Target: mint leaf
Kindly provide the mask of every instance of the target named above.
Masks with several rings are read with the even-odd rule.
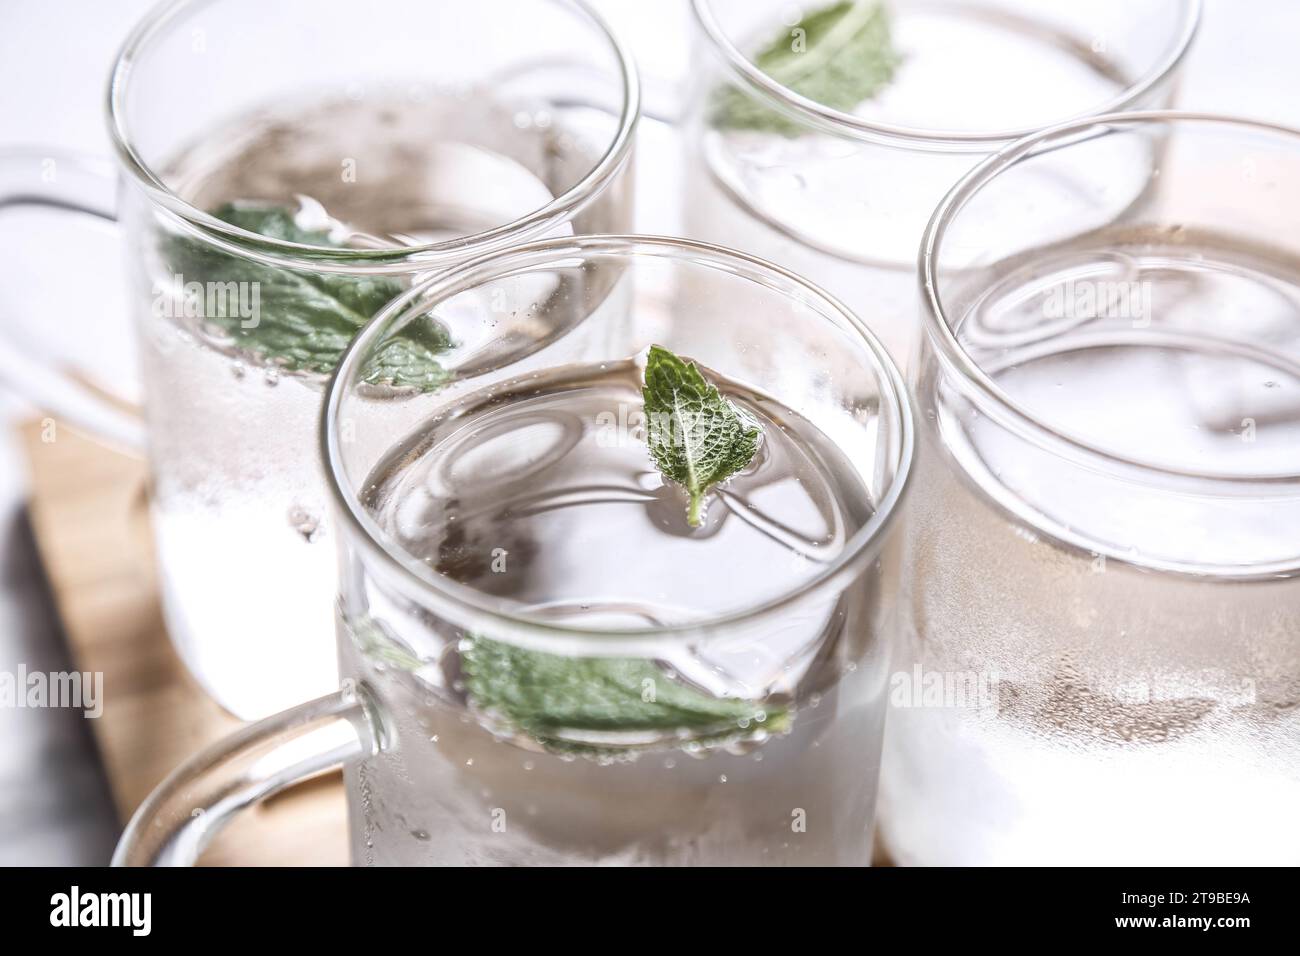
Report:
[[[368,658],[386,667],[391,667],[404,671],[413,672],[418,670],[424,665],[412,652],[393,638],[381,623],[367,616],[345,619],[345,624],[357,649]]]
[[[892,80],[901,58],[892,45],[888,11],[880,0],[843,0],[804,16],[794,25],[786,29],[754,57],[753,64],[781,85],[809,99],[842,112],[850,112],[860,103],[873,97]],[[753,93],[730,87],[718,97],[714,123],[720,127],[766,131],[793,138],[807,130],[770,107]]]
[[[788,728],[790,714],[783,708],[766,709],[751,701],[712,697],[671,678],[652,661],[632,658],[576,658],[525,649],[478,636],[469,639],[460,657],[468,698],[476,708],[504,719],[549,746],[562,749],[589,749],[564,738],[586,731],[607,732],[671,732],[686,729],[716,740],[751,734],[761,729],[773,734]]]
[[[711,488],[748,465],[757,450],[761,429],[708,383],[695,365],[658,346],[650,346],[643,391],[650,454],[664,476],[682,485],[691,496],[686,519],[693,528],[702,524],[704,497]]]
[[[228,308],[202,308],[201,320],[207,329],[226,337],[230,346],[252,357],[255,362],[293,372],[322,375],[330,374],[361,327],[405,288],[398,280],[383,276],[349,276],[267,266],[244,257],[229,254],[189,237],[173,236],[165,242],[162,251],[168,269],[186,287],[198,282],[206,291],[225,287],[229,283],[248,283],[244,290],[255,290],[256,314],[250,318]],[[430,316],[423,316],[378,348],[361,373],[366,384],[431,389],[443,384],[449,376],[438,359],[452,344],[447,330]],[[214,217],[265,237],[302,244],[341,247],[326,231],[303,229],[296,224],[291,210],[278,206],[228,203],[212,211]],[[244,301],[252,299],[252,291],[243,291]]]
[[[460,663],[466,691],[472,706],[528,733],[549,748],[579,752],[601,751],[611,747],[581,739],[583,733],[648,733],[668,736],[684,730],[696,741],[721,742],[764,732],[778,734],[789,727],[790,711],[743,699],[714,697],[671,677],[653,660],[619,657],[573,657],[536,651],[479,636],[469,637],[461,651]],[[687,519],[694,525],[700,524],[703,498],[709,488],[747,465],[757,450],[761,430],[704,379],[698,368],[659,346],[651,346],[646,364],[644,394],[650,452],[665,476],[684,485],[692,496]]]

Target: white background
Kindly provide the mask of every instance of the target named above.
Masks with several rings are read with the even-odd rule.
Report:
[[[145,0],[0,0],[0,148],[30,144],[109,155],[103,112],[105,79],[118,46],[133,22],[154,4]],[[86,723],[74,712],[0,710],[0,864],[105,863],[117,833]],[[1253,116],[1300,126],[1300,3],[1290,0],[1208,0],[1201,32],[1183,75],[1179,106]],[[66,658],[23,518],[25,475],[5,423],[32,411],[0,389],[0,550],[0,671],[64,669]],[[673,83],[689,69],[685,0],[593,0],[630,41],[648,81]],[[106,237],[81,237],[58,249],[66,257],[61,292],[68,306],[50,314],[50,337],[85,335],[105,297],[95,292],[113,284],[118,266]],[[644,124],[638,188],[645,231],[664,231],[673,221],[674,170],[663,157],[665,131]],[[15,237],[0,241],[0,328],[36,300],[32,271],[12,265]],[[105,315],[99,333],[112,335],[116,316]],[[22,253],[45,255],[44,247]]]

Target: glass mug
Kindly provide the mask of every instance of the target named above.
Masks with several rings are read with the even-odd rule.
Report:
[[[53,412],[132,446],[147,440],[161,593],[169,634],[193,675],[224,707],[243,718],[259,717],[339,686],[328,634],[334,571],[325,487],[313,437],[324,383],[351,335],[384,304],[418,280],[483,254],[547,236],[628,231],[631,225],[630,151],[639,108],[638,81],[627,50],[583,0],[514,0],[486,5],[424,0],[389,0],[366,12],[346,0],[295,0],[269,5],[251,0],[176,0],[154,11],[129,37],[112,74],[108,118],[123,177],[115,212],[125,244],[130,295],[141,359],[146,429],[120,410],[87,400],[54,375],[26,376],[28,391]],[[15,200],[113,216],[108,182],[88,165],[25,154],[8,158]],[[518,328],[512,341],[480,337],[478,361],[491,366],[536,346],[537,329]],[[400,363],[375,384],[404,385]],[[438,333],[454,341],[471,331],[452,327]],[[40,179],[45,162],[54,162],[60,176]]]
[[[188,863],[235,811],[321,769],[344,763],[356,864],[863,864],[869,861],[897,579],[892,532],[910,471],[913,426],[905,386],[877,340],[845,307],[802,280],[758,259],[690,241],[645,237],[583,237],[543,242],[478,260],[412,291],[384,311],[354,340],[331,383],[321,429],[339,533],[338,641],[346,690],[251,726],[181,766],[136,812],[115,855],[117,864]],[[696,361],[765,428],[754,462],[719,489],[698,532],[688,533],[683,494],[658,477],[636,428],[641,375],[632,359],[656,343]],[[411,326],[447,311],[473,316],[500,335],[539,321],[569,330],[554,342],[501,369],[466,368],[436,389],[378,396],[366,384],[366,367]],[[783,334],[753,337],[755,314]],[[538,289],[563,285],[570,294],[538,298]],[[779,362],[750,362],[752,352],[779,357]]]
[[[800,56],[814,63],[823,53],[819,11],[835,4],[781,0],[692,0],[700,69],[688,116],[687,235],[744,249],[805,275],[837,295],[865,318],[900,363],[910,362],[918,342],[915,252],[929,215],[947,190],[980,159],[1026,134],[1076,116],[1171,105],[1179,68],[1199,23],[1199,0],[1106,0],[1084,4],[1068,0],[888,0],[859,0],[832,28],[842,34],[858,16],[863,37],[884,30],[890,44],[860,53],[855,65],[873,53],[890,62],[888,81],[847,113],[798,93]],[[989,233],[1015,228],[990,209]],[[763,61],[773,50],[785,56],[783,66]]]
[[[904,571],[912,586],[902,669],[910,679],[893,700],[882,792],[882,838],[898,862],[909,864],[1300,864],[1294,809],[1300,797],[1300,300],[1300,131],[1241,119],[1153,111],[1075,122],[1024,140],[986,161],[953,189],[932,217],[921,253],[926,338],[913,383],[922,425]],[[1127,162],[1146,172],[1147,188],[1132,202],[1111,176]],[[1058,183],[1053,204],[1038,203],[1028,181]],[[992,211],[1020,228],[989,235],[983,224]]]

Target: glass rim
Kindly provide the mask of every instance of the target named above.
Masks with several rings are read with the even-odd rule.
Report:
[[[713,0],[691,0],[691,7],[696,21],[733,76],[745,88],[786,112],[821,130],[852,139],[942,152],[983,152],[998,148],[1049,127],[1122,111],[1173,72],[1185,57],[1199,29],[1203,0],[1187,0],[1175,44],[1149,69],[1112,98],[1084,112],[1030,127],[972,132],[921,128],[872,121],[830,107],[796,93],[773,79],[755,65],[727,36],[713,11]]]
[[[1102,136],[1121,126],[1187,123],[1222,126],[1291,138],[1300,151],[1300,128],[1257,119],[1208,112],[1173,110],[1154,110],[1112,114],[1075,120],[1040,131],[1013,143],[977,164],[953,185],[933,213],[924,232],[918,256],[918,276],[922,301],[922,329],[941,363],[945,375],[956,378],[965,392],[982,400],[985,413],[991,407],[1002,424],[1045,447],[1056,447],[1071,455],[1100,462],[1113,469],[1163,476],[1174,480],[1209,481],[1230,486],[1284,486],[1300,482],[1300,473],[1241,474],[1171,467],[1130,457],[1064,432],[1010,396],[975,361],[957,339],[938,289],[939,257],[944,234],[965,206],[983,187],[1027,157],[1043,152],[1064,149],[1095,138],[1094,127]]]
[[[629,47],[587,0],[536,0],[574,8],[593,25],[616,59],[623,94],[616,131],[600,157],[574,185],[548,203],[517,218],[470,235],[437,242],[380,249],[347,249],[296,243],[264,236],[227,223],[192,205],[168,187],[136,149],[125,117],[134,64],[179,16],[196,8],[214,6],[223,0],[162,0],[136,24],[119,50],[110,73],[106,99],[108,128],[113,148],[122,168],[149,199],[201,235],[273,251],[277,263],[293,266],[319,266],[322,259],[362,264],[408,262],[421,269],[482,254],[539,234],[571,218],[596,199],[628,161],[641,108],[640,79]]]
[[[416,285],[375,315],[352,341],[328,383],[318,436],[328,490],[340,522],[367,553],[392,570],[421,597],[433,595],[465,614],[481,617],[525,643],[544,649],[558,637],[595,644],[600,655],[648,653],[659,642],[735,630],[838,585],[845,586],[861,572],[894,524],[912,473],[915,433],[913,406],[901,374],[874,332],[842,302],[808,280],[763,259],[706,242],[654,235],[594,235],[541,240],[500,253],[481,256]],[[438,574],[393,543],[360,504],[345,471],[336,421],[357,369],[371,345],[412,315],[422,314],[449,297],[533,266],[591,254],[638,256],[706,264],[735,276],[764,277],[801,291],[847,324],[846,330],[872,357],[881,395],[881,407],[890,409],[898,433],[891,443],[895,452],[891,478],[874,504],[873,514],[848,540],[839,554],[817,575],[761,604],[679,625],[632,628],[594,628],[553,624],[509,606],[509,602]],[[773,294],[788,294],[776,286],[766,286]]]

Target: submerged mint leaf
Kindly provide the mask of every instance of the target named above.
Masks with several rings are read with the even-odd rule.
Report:
[[[643,393],[650,454],[665,477],[682,485],[690,496],[687,519],[692,527],[702,524],[704,498],[712,487],[747,466],[757,450],[762,430],[706,380],[695,365],[658,346],[651,346],[646,366]]]
[[[466,690],[475,707],[504,719],[551,747],[573,747],[564,736],[585,731],[616,732],[693,730],[715,739],[734,737],[760,728],[774,734],[787,728],[790,714],[783,708],[768,709],[752,701],[709,696],[667,676],[654,662],[636,658],[571,657],[534,651],[479,636],[471,639],[460,657]]]
[[[403,671],[415,672],[424,665],[412,652],[392,637],[381,623],[367,616],[363,616],[345,620],[345,625],[359,651],[372,660]]]
[[[390,277],[329,274],[269,266],[222,251],[191,237],[174,236],[165,241],[162,253],[178,285],[191,289],[196,282],[207,298],[199,316],[204,324],[226,336],[234,347],[250,354],[255,361],[288,371],[322,375],[332,373],[348,345],[366,322],[405,289],[402,283]],[[453,344],[445,328],[429,316],[423,316],[378,348],[361,373],[367,384],[432,389],[449,378],[438,357]],[[299,228],[290,209],[278,206],[226,203],[211,212],[217,219],[269,238],[309,245],[341,247],[326,231]],[[254,309],[229,307],[236,295],[241,306],[253,305]],[[213,292],[220,294],[213,308]]]
[[[332,247],[337,246],[327,230],[309,230],[299,226],[291,210],[283,206],[255,203],[231,203],[227,202],[211,211],[211,215],[227,223],[268,238],[301,244]]]
[[[754,57],[753,64],[781,85],[809,99],[842,112],[850,112],[860,103],[873,97],[892,80],[901,58],[893,46],[888,12],[881,0],[843,0],[806,15],[779,35]],[[730,86],[718,98],[714,122],[721,127],[767,131],[790,137],[799,135],[805,128],[780,114],[755,95]]]

